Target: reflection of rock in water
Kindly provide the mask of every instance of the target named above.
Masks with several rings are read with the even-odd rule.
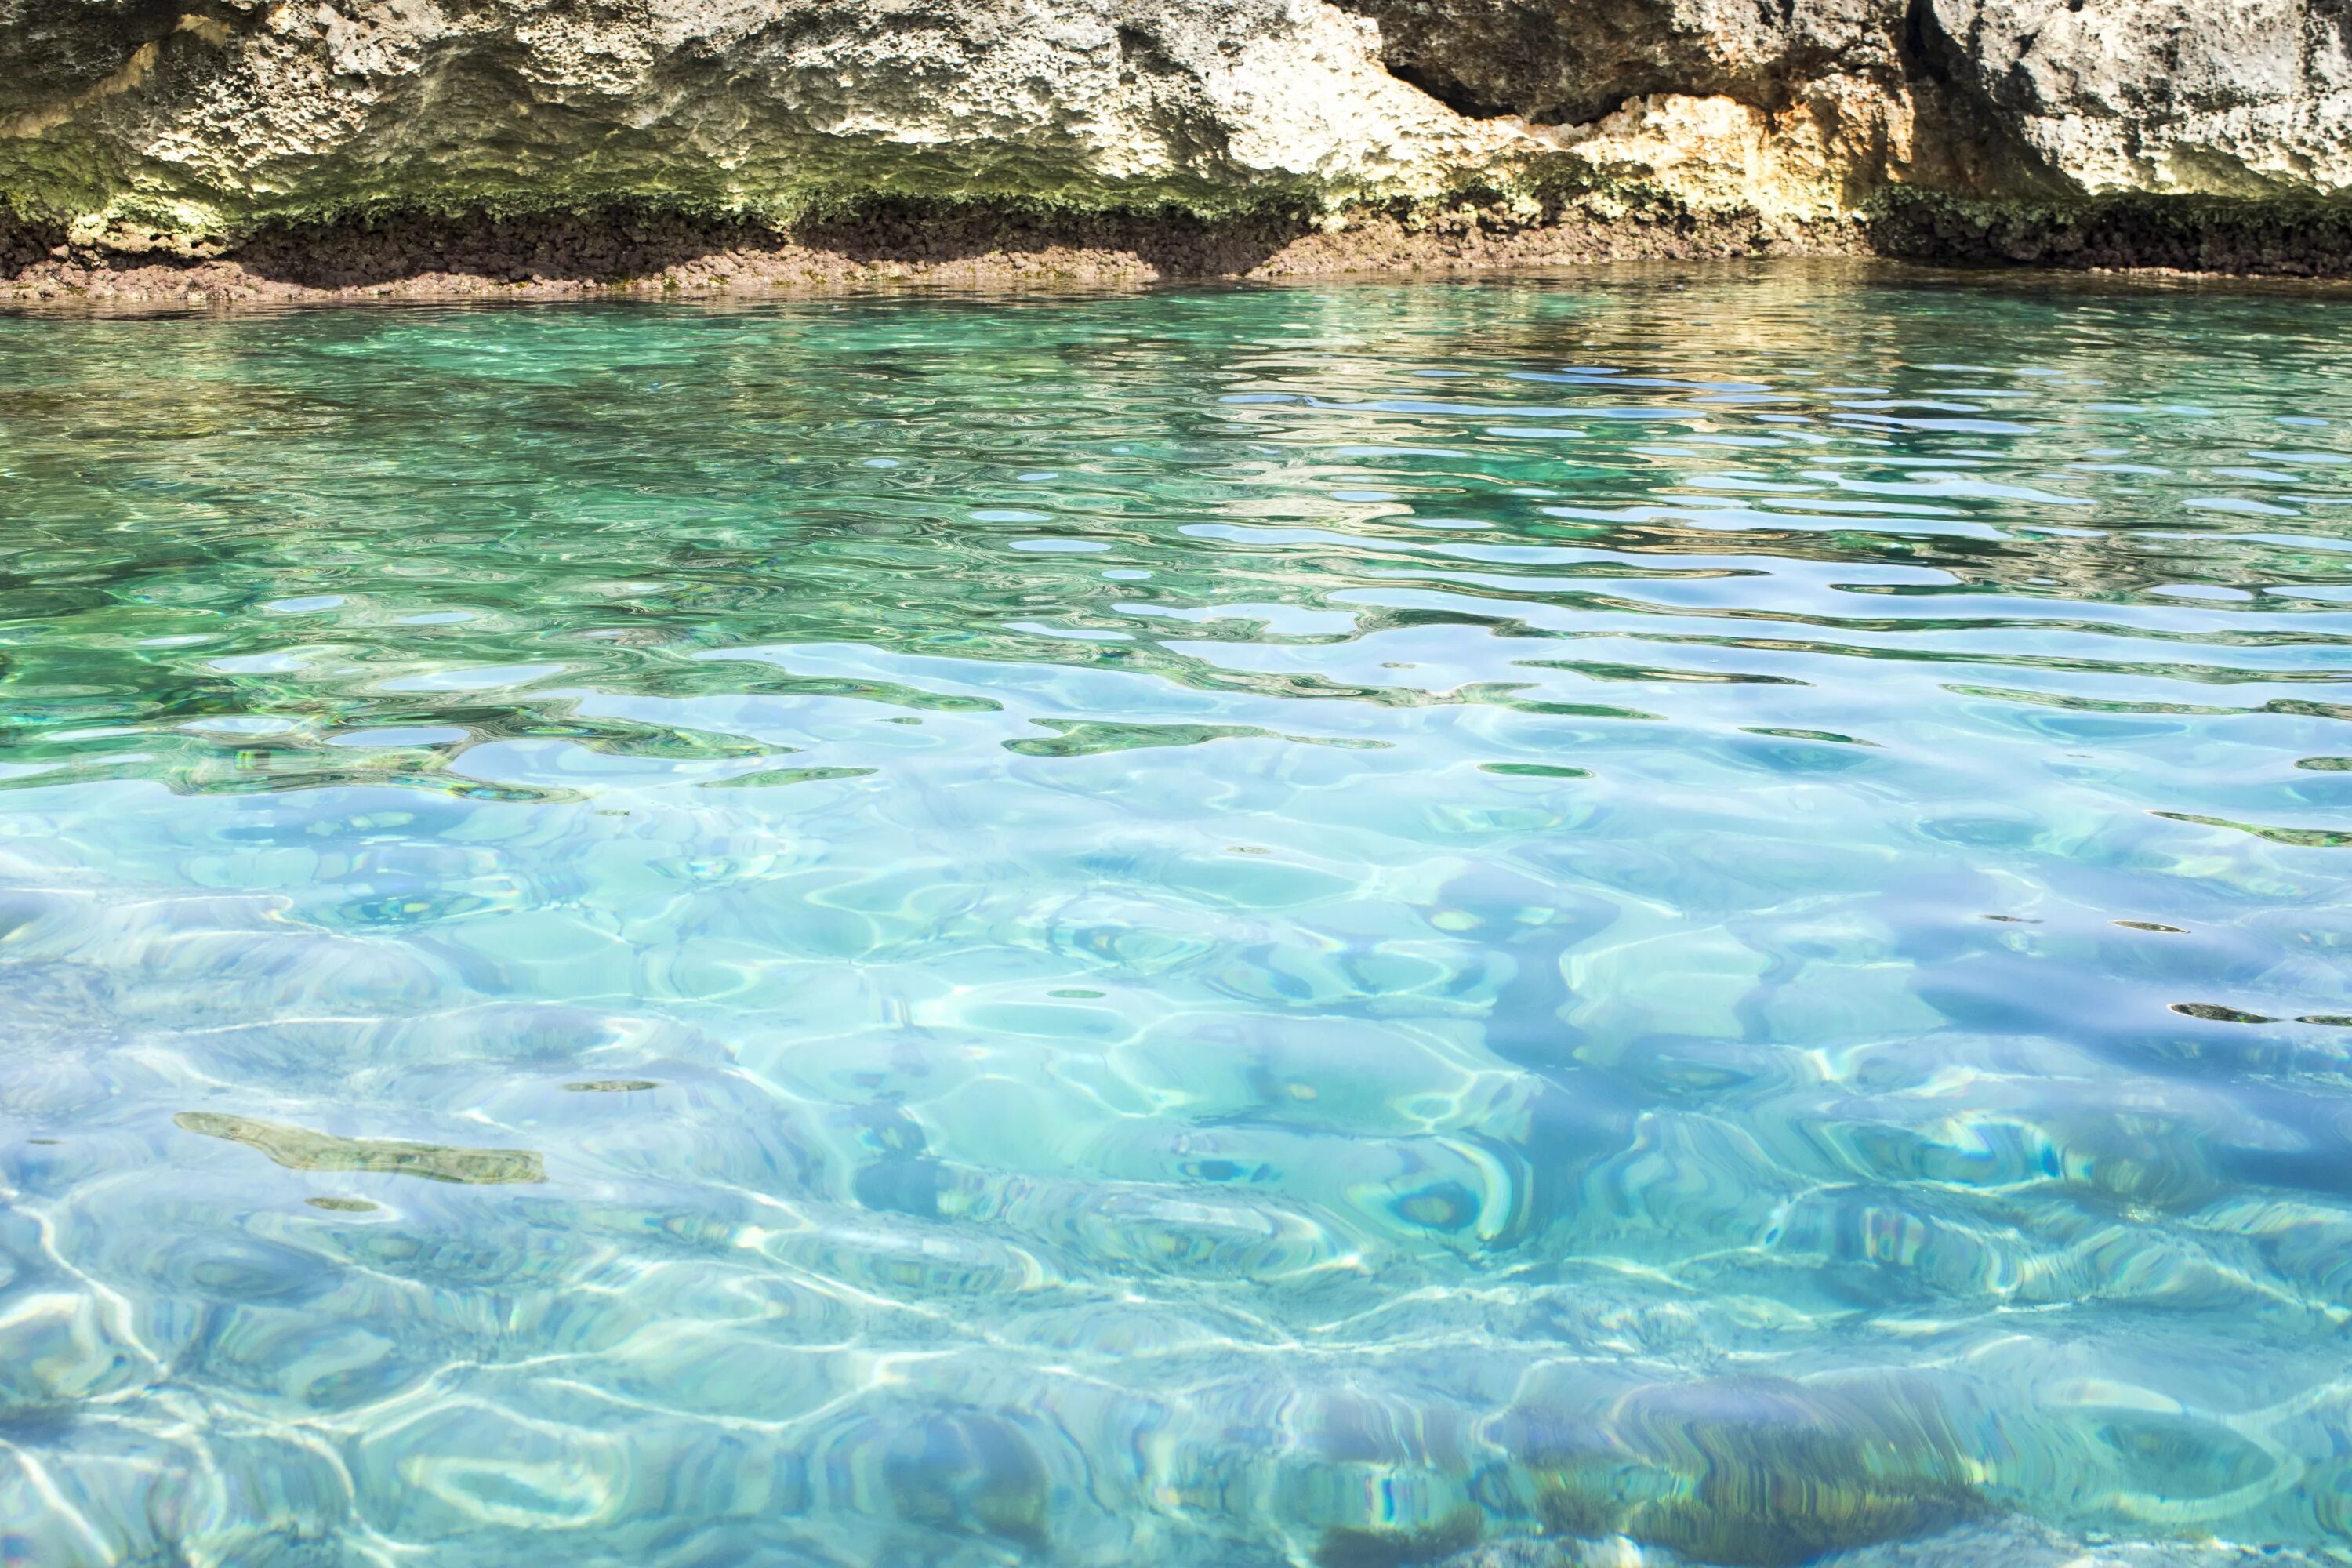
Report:
[[[184,1111],[173,1119],[184,1131],[247,1144],[286,1168],[309,1171],[349,1171],[412,1175],[449,1183],[485,1184],[544,1182],[542,1156],[528,1151],[456,1148],[400,1141],[344,1138],[234,1115]]]
[[[1550,1421],[1528,1412],[1510,1438],[1535,1485],[1537,1507],[1550,1530],[1588,1538],[1620,1534],[1670,1548],[1690,1559],[1746,1568],[1787,1568],[1837,1551],[1943,1531],[1977,1510],[1979,1503],[1967,1455],[1927,1389],[1914,1380],[1895,1378],[1829,1388],[1758,1378],[1639,1388],[1589,1421]]]

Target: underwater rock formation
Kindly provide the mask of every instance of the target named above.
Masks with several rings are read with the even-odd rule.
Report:
[[[1927,1384],[1895,1375],[1819,1387],[1766,1377],[1640,1387],[1584,1419],[1531,1411],[1506,1424],[1516,1458],[1536,1480],[1536,1507],[1554,1534],[1582,1539],[1621,1535],[1670,1548],[1686,1560],[1746,1568],[1791,1568],[1841,1550],[1936,1534],[1979,1511],[1978,1478],[1964,1443]]]
[[[288,1169],[413,1175],[445,1183],[480,1184],[544,1182],[542,1157],[534,1152],[452,1147],[401,1141],[346,1138],[240,1116],[204,1112],[183,1112],[173,1120],[184,1131],[246,1144]]]
[[[2318,272],[2342,271],[2352,163],[2352,14],[2326,0],[1189,0],[1151,7],[1123,0],[0,0],[0,273],[72,287],[83,270],[160,265],[200,290],[226,288],[231,272],[189,270],[230,255],[255,287],[367,288],[438,275],[499,284],[761,281],[932,269],[992,258],[1016,269],[1172,275],[1799,248]]]

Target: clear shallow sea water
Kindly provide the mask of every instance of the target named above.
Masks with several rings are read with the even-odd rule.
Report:
[[[0,321],[0,1563],[1384,1566],[1544,1538],[1567,1560],[1786,1565],[2014,1516],[2075,1535],[2342,1552],[2352,1516],[2352,306],[2334,293],[2096,285],[1785,265],[1116,296]]]

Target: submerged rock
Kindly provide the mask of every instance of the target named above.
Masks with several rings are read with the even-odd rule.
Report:
[[[1401,1568],[1454,1559],[1478,1541],[1483,1522],[1475,1507],[1465,1507],[1441,1521],[1416,1530],[1391,1530],[1343,1527],[1327,1531],[1315,1554],[1316,1568]]]
[[[2071,1535],[2029,1519],[2005,1518],[1965,1524],[1929,1535],[1861,1547],[1821,1559],[1822,1568],[2315,1568],[2329,1560],[2317,1552],[2235,1544],[2213,1540],[2131,1540],[2105,1535],[2091,1538]],[[1634,1547],[1620,1539],[1537,1538],[1496,1542],[1445,1559],[1434,1568],[1680,1568],[1672,1556]]]
[[[1745,1568],[1790,1568],[1845,1549],[1933,1534],[1965,1520],[1980,1506],[1968,1454],[1927,1386],[1910,1378],[1875,1378],[1823,1387],[1768,1377],[1646,1386],[1626,1394],[1590,1420],[1556,1424],[1531,1415],[1516,1424],[1514,1457],[1532,1479],[1537,1510],[1551,1532],[1585,1539],[1622,1536],[1699,1562]]]
[[[0,1422],[18,1421],[41,1412],[62,1412],[124,1383],[142,1369],[137,1345],[121,1338],[103,1304],[86,1293],[60,1290],[18,1292],[0,1303]]]
[[[1045,1467],[1029,1440],[1011,1422],[977,1411],[950,1411],[923,1415],[895,1430],[882,1443],[881,1473],[885,1489],[901,1519],[938,1531],[997,1538],[1035,1552],[1046,1549],[1052,1489]]]
[[[306,1171],[364,1172],[419,1176],[446,1183],[485,1184],[544,1182],[542,1156],[529,1151],[461,1148],[398,1141],[345,1138],[235,1115],[184,1111],[174,1116],[174,1123],[184,1131],[238,1142],[258,1150],[282,1167]]]

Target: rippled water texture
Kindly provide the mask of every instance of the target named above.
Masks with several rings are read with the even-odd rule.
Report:
[[[1762,1568],[2021,1516],[2076,1535],[2326,1548],[2352,1542],[2352,310],[2337,295],[1955,279],[1792,265],[1758,269],[1055,299],[0,321],[0,1562],[282,1564],[1398,1564],[1540,1538]]]

